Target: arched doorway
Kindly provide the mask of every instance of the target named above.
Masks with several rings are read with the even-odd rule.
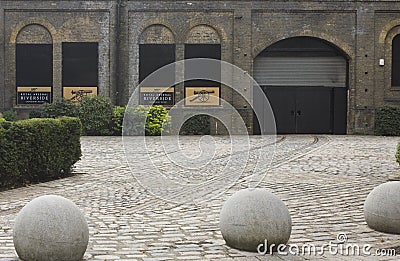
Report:
[[[266,48],[254,59],[253,70],[253,76],[267,96],[275,116],[278,133],[313,133],[346,134],[347,112],[348,66],[348,58],[342,51],[328,42],[317,38],[309,37],[295,37],[280,41]],[[256,117],[254,123],[255,134],[264,128],[262,120],[259,124]],[[255,96],[255,106],[263,106],[258,104]]]

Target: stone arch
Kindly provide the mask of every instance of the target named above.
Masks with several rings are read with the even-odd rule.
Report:
[[[11,33],[10,40],[10,44],[16,44],[18,40],[20,43],[25,42],[26,38],[30,36],[34,37],[34,42],[32,42],[32,38],[29,43],[47,43],[51,39],[50,43],[60,42],[59,35],[53,25],[47,21],[41,18],[32,18],[21,22],[17,25]],[[38,36],[34,36],[35,32],[40,34]],[[44,36],[46,38],[40,38]],[[42,42],[46,40],[47,42]]]
[[[16,39],[16,43],[22,44],[26,43],[33,44],[52,44],[53,40],[49,30],[43,26],[38,24],[31,24],[22,28],[19,32]]]
[[[327,42],[331,44],[343,53],[348,59],[353,60],[355,56],[353,51],[351,47],[342,41],[327,34],[318,32],[313,32],[308,30],[302,32],[296,33],[289,35],[276,35],[268,40],[268,42],[262,42],[254,46],[253,51],[253,59],[259,55],[262,51],[271,45],[282,40],[295,37],[300,37],[302,36],[316,38]]]
[[[379,43],[383,44],[389,42],[391,42],[396,35],[399,34],[400,34],[400,19],[395,19],[397,20],[394,20],[384,26],[379,36]]]
[[[67,21],[61,26],[60,31],[60,35],[62,35],[62,41],[67,42],[97,42],[101,40],[100,28],[98,24],[91,21],[89,17],[84,17],[71,19]]]
[[[399,19],[399,24],[393,27],[389,30],[383,35],[382,32],[380,38],[380,43],[385,44],[389,44],[391,47],[393,39],[398,35],[400,34],[400,21]],[[382,39],[382,43],[381,40],[381,36],[385,36]]]
[[[175,38],[174,34],[171,29],[170,29],[166,26],[162,24],[153,24],[146,27],[145,28],[142,32],[139,38],[139,44],[174,44],[175,42]]]
[[[211,26],[205,24],[201,24],[195,26],[190,29],[186,35],[185,43],[192,44],[220,44],[221,42],[221,38],[219,33],[216,29]]]

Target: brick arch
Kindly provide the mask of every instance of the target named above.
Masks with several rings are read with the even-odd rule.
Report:
[[[16,39],[16,43],[21,43],[40,44],[50,44],[53,42],[51,34],[47,28],[41,25],[37,24],[29,24],[22,28],[19,32]]]
[[[226,33],[224,29],[220,24],[216,24],[209,21],[206,21],[202,19],[195,19],[197,20],[190,21],[189,27],[185,30],[183,32],[184,39],[182,39],[183,41],[181,42],[186,42],[186,41],[188,38],[190,33],[195,27],[200,26],[206,26],[211,28],[218,34],[220,41],[220,43],[229,41]]]
[[[400,34],[400,19],[396,19],[387,24],[383,27],[381,32],[379,36],[379,43],[383,44],[388,42],[392,43],[391,42],[396,35],[399,34]]]
[[[142,44],[171,44],[175,43],[175,36],[172,30],[167,26],[163,24],[157,23],[156,24],[152,24],[148,25],[142,30],[140,35],[139,38],[139,43]]]
[[[101,40],[100,29],[99,24],[92,22],[89,17],[76,18],[67,20],[61,27],[59,31],[63,41],[70,42],[97,42]]]
[[[185,43],[192,44],[208,44],[206,43],[220,44],[221,42],[221,37],[218,31],[214,27],[204,24],[200,24],[189,28],[191,29],[187,31],[185,39]]]
[[[51,38],[53,43],[58,42],[60,42],[60,38],[58,33],[54,26],[43,18],[32,18],[21,22],[12,30],[10,38],[10,42],[11,44],[15,44],[17,43],[17,39],[20,33],[25,29],[31,26],[39,26],[45,29],[49,34]]]
[[[400,35],[400,23],[399,25],[392,27],[389,31],[388,30],[384,36],[383,42],[381,43],[386,44],[392,45],[392,42],[394,38],[398,35]]]
[[[295,37],[308,37],[317,38],[328,42],[332,44],[345,55],[348,59],[353,60],[354,60],[355,56],[350,46],[349,46],[345,43],[331,36],[324,33],[319,33],[308,31],[304,31],[299,33],[291,35],[277,35],[273,38],[268,39],[268,42],[262,42],[253,47],[253,59],[258,56],[258,54],[271,45],[282,40]]]

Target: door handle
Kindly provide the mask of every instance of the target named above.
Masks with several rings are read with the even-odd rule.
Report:
[[[301,111],[299,109],[297,112],[298,117],[299,116],[301,115]]]

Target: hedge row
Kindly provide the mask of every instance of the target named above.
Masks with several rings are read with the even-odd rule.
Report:
[[[55,118],[65,116],[77,117],[81,120],[82,126],[82,135],[121,135],[126,108],[126,106],[112,106],[111,100],[107,97],[103,96],[88,96],[83,98],[79,104],[75,104],[69,101],[65,100],[56,101],[50,104],[45,104],[41,110],[32,111],[29,118]],[[139,133],[143,132],[143,126],[145,125],[146,135],[159,135],[163,132],[167,132],[170,124],[170,117],[167,109],[162,106],[145,106],[141,105],[134,109],[130,109],[129,119],[137,126]]]
[[[375,133],[379,135],[396,136],[400,136],[400,108],[396,107],[392,107],[386,106],[388,107],[384,107],[377,109],[376,114],[376,116]]]
[[[6,121],[0,123],[0,188],[8,188],[25,184],[30,183],[52,180],[70,175],[73,164],[77,162],[81,157],[80,136],[81,124],[78,118],[63,117],[58,119],[31,119],[12,122]]]

